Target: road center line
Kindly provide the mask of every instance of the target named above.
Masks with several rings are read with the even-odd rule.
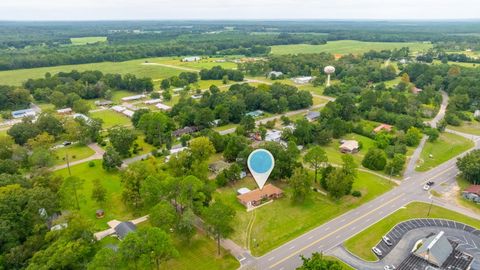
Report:
[[[307,249],[317,244],[321,241],[330,236],[342,230],[352,224],[377,211],[379,209],[397,200],[401,197],[405,195],[406,194],[401,194],[374,209],[359,217],[331,232],[327,234],[315,241],[299,249],[273,264],[269,266],[270,269],[275,267],[279,265],[297,254],[302,252]]]

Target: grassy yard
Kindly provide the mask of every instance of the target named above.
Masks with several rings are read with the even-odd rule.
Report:
[[[457,127],[458,126],[453,126],[449,125],[448,128],[453,130],[469,134],[478,135],[480,135],[480,122],[476,121],[477,120],[473,120],[469,122],[467,121],[463,121],[462,125]]]
[[[409,47],[411,52],[424,51],[432,48],[432,44],[420,43],[384,42],[365,42],[350,40],[342,40],[338,41],[330,41],[326,44],[322,45],[311,45],[305,44],[272,46],[272,54],[284,54],[317,53],[325,52],[335,54],[360,54],[372,50],[380,51],[381,50],[386,50],[399,49],[403,47]]]
[[[416,168],[417,171],[426,171],[431,169],[473,147],[475,143],[461,136],[455,134],[449,133],[442,133],[438,139],[434,142],[427,142],[424,147],[422,151],[421,155]]]
[[[179,253],[178,257],[170,260],[162,265],[163,269],[174,269],[185,270],[189,269],[210,270],[224,270],[237,269],[239,265],[238,261],[225,250],[222,249],[222,254],[218,257],[216,242],[212,239],[200,233],[198,233],[192,238],[190,243],[184,243],[173,235],[173,244]],[[101,244],[104,246],[111,245],[119,245],[120,243],[118,239],[113,237],[108,237],[101,240]],[[151,226],[148,222],[144,222],[139,225],[139,227],[144,227]],[[126,269],[125,265],[119,269]]]
[[[480,204],[470,201],[462,197],[462,191],[469,187],[472,184],[460,176],[457,176],[457,183],[459,187],[459,191],[457,195],[457,202],[463,206],[470,209],[475,212],[480,213]]]
[[[364,156],[368,151],[371,148],[375,146],[375,141],[367,137],[360,135],[351,133],[343,137],[342,139],[347,140],[356,140],[363,145],[359,152],[352,155],[357,165],[361,165]],[[327,154],[330,163],[338,164],[342,164],[342,160],[341,158],[344,154],[340,152],[339,148],[340,144],[340,140],[335,139],[327,146],[323,147]]]
[[[252,178],[246,178],[235,185],[220,189],[215,195],[216,199],[220,199],[229,204],[236,210],[237,214],[235,218],[235,232],[230,238],[239,244],[247,248],[247,226],[255,213],[255,218],[249,240],[250,241],[252,253],[256,256],[261,255],[286,242],[314,228],[343,213],[360,205],[389,190],[393,187],[392,183],[384,179],[368,173],[363,172],[359,172],[359,176],[352,189],[361,191],[363,195],[360,199],[347,196],[338,201],[334,201],[327,197],[318,193],[312,194],[311,198],[303,204],[297,205],[292,203],[289,197],[290,192],[289,188],[280,183],[276,184],[285,189],[286,197],[283,198],[250,212],[246,212],[245,207],[238,202],[236,198],[236,190],[241,187],[247,187],[253,190],[256,185]],[[258,246],[253,244],[253,239],[256,239]]]
[[[54,152],[56,157],[55,164],[55,165],[59,165],[66,164],[66,160],[65,158],[67,153],[68,153],[69,161],[72,162],[79,160],[81,160],[89,157],[95,153],[92,149],[87,146],[83,145],[82,145],[77,144],[69,146],[60,148],[55,150]]]
[[[78,38],[70,38],[72,45],[84,45],[96,43],[102,43],[107,41],[107,37],[82,37]]]
[[[347,249],[356,255],[363,259],[371,261],[376,260],[376,257],[371,250],[371,249],[381,238],[384,235],[397,224],[403,221],[415,218],[426,218],[430,205],[425,203],[416,202],[408,205],[405,208],[401,208],[391,215],[366,229],[348,240],[344,243]],[[480,228],[480,221],[446,209],[438,206],[432,206],[429,217],[432,218],[441,218],[459,221],[477,228]]]
[[[209,58],[194,62],[182,62],[183,57],[177,57],[173,58],[164,58],[159,61],[154,62],[158,63],[177,66],[182,67],[186,67],[188,68],[201,70],[202,69],[209,69],[215,66],[221,66],[226,69],[235,69],[237,68],[237,64],[232,62],[214,62],[216,61],[224,58]]]
[[[116,125],[123,126],[130,126],[132,125],[130,119],[124,115],[120,113],[110,110],[101,110],[103,111],[99,111],[91,113],[90,112],[90,117],[94,118],[98,118],[103,120],[103,128],[107,129],[112,127]]]
[[[94,225],[94,230],[103,230],[108,228],[107,222],[113,219],[122,220],[128,220],[135,218],[132,214],[123,203],[121,199],[121,184],[119,174],[115,172],[106,172],[102,167],[102,161],[98,160],[94,161],[95,167],[89,167],[88,163],[84,163],[77,165],[71,167],[72,176],[76,176],[84,180],[83,186],[78,190],[80,207],[80,214],[86,219],[91,221]],[[91,199],[91,195],[94,179],[99,179],[107,191],[107,201],[101,205]],[[97,219],[94,212],[98,209],[105,209],[105,217],[102,219]],[[68,176],[68,169],[63,169],[55,172],[57,174],[66,177]]]
[[[3,71],[0,72],[0,81],[6,85],[20,85],[29,78],[39,78],[43,77],[49,71],[52,75],[62,71],[67,72],[74,70],[82,71],[91,70],[99,70],[105,73],[114,73],[125,74],[130,73],[140,77],[149,77],[153,79],[164,79],[181,73],[183,71],[178,69],[167,67],[151,65],[142,65],[147,61],[152,62],[159,61],[164,58],[149,58],[145,59],[140,59],[121,62],[107,62],[72,65],[68,65],[49,67]]]

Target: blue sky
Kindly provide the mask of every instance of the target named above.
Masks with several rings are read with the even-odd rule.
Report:
[[[358,19],[413,19],[420,20],[443,19],[480,19],[480,1],[476,0],[333,0],[329,1],[321,0],[0,0],[0,20],[120,20],[124,19],[135,20],[198,19]]]

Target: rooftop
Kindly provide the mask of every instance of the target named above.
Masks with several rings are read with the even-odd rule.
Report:
[[[238,199],[243,202],[259,201],[265,198],[275,194],[282,194],[283,192],[281,189],[271,184],[267,184],[260,190],[261,189],[256,189],[247,193],[240,195],[237,196]]]
[[[126,236],[127,234],[136,230],[136,226],[131,222],[129,221],[125,222],[122,222],[120,223],[114,228],[115,232],[120,239],[123,240]]]

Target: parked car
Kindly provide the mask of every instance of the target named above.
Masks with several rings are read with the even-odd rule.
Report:
[[[372,250],[376,255],[381,256],[383,255],[381,254],[383,254],[381,250],[376,247],[373,247]]]
[[[393,244],[393,243],[389,237],[385,236],[383,236],[382,239],[385,244],[389,246],[392,246]]]
[[[426,184],[430,186],[433,186],[434,184],[434,182],[432,181],[428,181]]]
[[[384,268],[384,270],[392,270],[397,269],[392,265],[385,265]]]
[[[429,190],[431,186],[426,184],[426,186],[425,184],[423,188],[426,192],[427,191]]]
[[[63,144],[64,146],[68,146],[72,144],[70,141],[64,141]]]

